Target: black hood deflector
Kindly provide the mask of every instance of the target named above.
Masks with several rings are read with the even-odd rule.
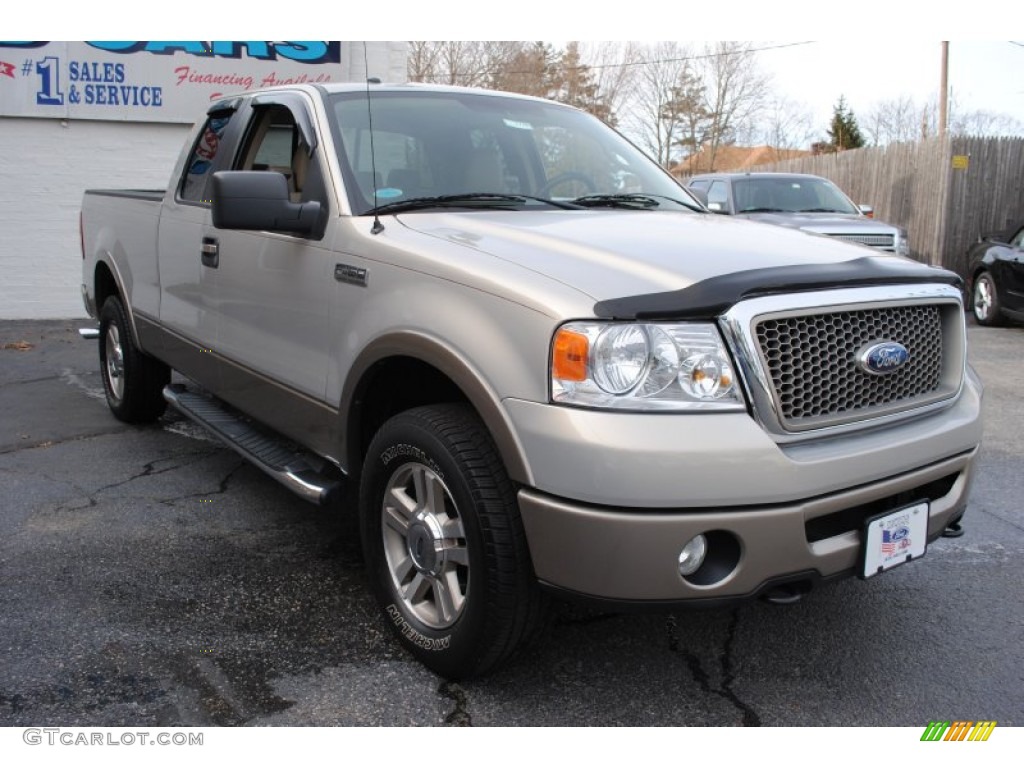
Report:
[[[893,257],[870,256],[840,263],[785,266],[749,270],[712,277],[680,290],[599,301],[594,307],[595,316],[604,319],[629,320],[660,319],[713,319],[726,311],[739,301],[760,296],[843,288],[903,284],[945,284],[962,287],[961,277],[951,271]]]

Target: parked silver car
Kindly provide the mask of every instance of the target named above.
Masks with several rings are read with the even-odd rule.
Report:
[[[871,209],[867,206],[857,206],[833,183],[825,178],[806,174],[760,173],[718,173],[695,176],[687,185],[713,212],[732,215],[837,238],[905,256],[910,254],[907,234],[904,229],[870,218]]]

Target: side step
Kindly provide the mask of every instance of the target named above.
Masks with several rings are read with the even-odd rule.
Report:
[[[330,504],[340,497],[345,480],[330,465],[315,457],[296,451],[255,428],[209,397],[190,391],[183,384],[174,383],[166,386],[163,391],[164,398],[181,413],[208,430],[230,447],[286,487],[305,500],[322,505]],[[327,475],[332,469],[336,476]]]

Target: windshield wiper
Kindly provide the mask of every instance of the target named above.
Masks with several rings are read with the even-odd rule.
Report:
[[[661,207],[661,200],[665,200],[701,213],[701,208],[697,206],[668,196],[651,193],[617,193],[615,194],[590,194],[575,198],[572,202],[579,206],[590,207],[616,207],[634,209],[649,209]]]
[[[433,196],[415,197],[382,204],[368,210],[366,214],[394,213],[432,208],[465,207],[507,208],[508,206],[525,204],[528,200],[537,201],[561,209],[578,209],[580,206],[530,195],[493,193],[481,192],[477,193],[465,193]]]
[[[756,207],[754,208],[746,208],[737,212],[741,214],[748,213],[786,212],[782,209],[770,207]]]
[[[808,209],[802,209],[796,212],[803,213],[848,213],[848,211],[843,211],[838,209],[830,208],[810,208]]]
[[[591,194],[575,198],[573,202],[578,205],[586,207],[620,207],[634,209],[638,208],[647,209],[659,207],[660,203],[651,196],[634,193],[626,194]]]

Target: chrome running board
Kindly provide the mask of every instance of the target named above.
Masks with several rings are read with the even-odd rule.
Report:
[[[319,505],[328,505],[339,499],[345,479],[331,465],[311,455],[296,450],[253,426],[210,397],[192,391],[183,385],[175,383],[164,387],[163,395],[170,405],[207,430],[256,466],[303,499]]]

